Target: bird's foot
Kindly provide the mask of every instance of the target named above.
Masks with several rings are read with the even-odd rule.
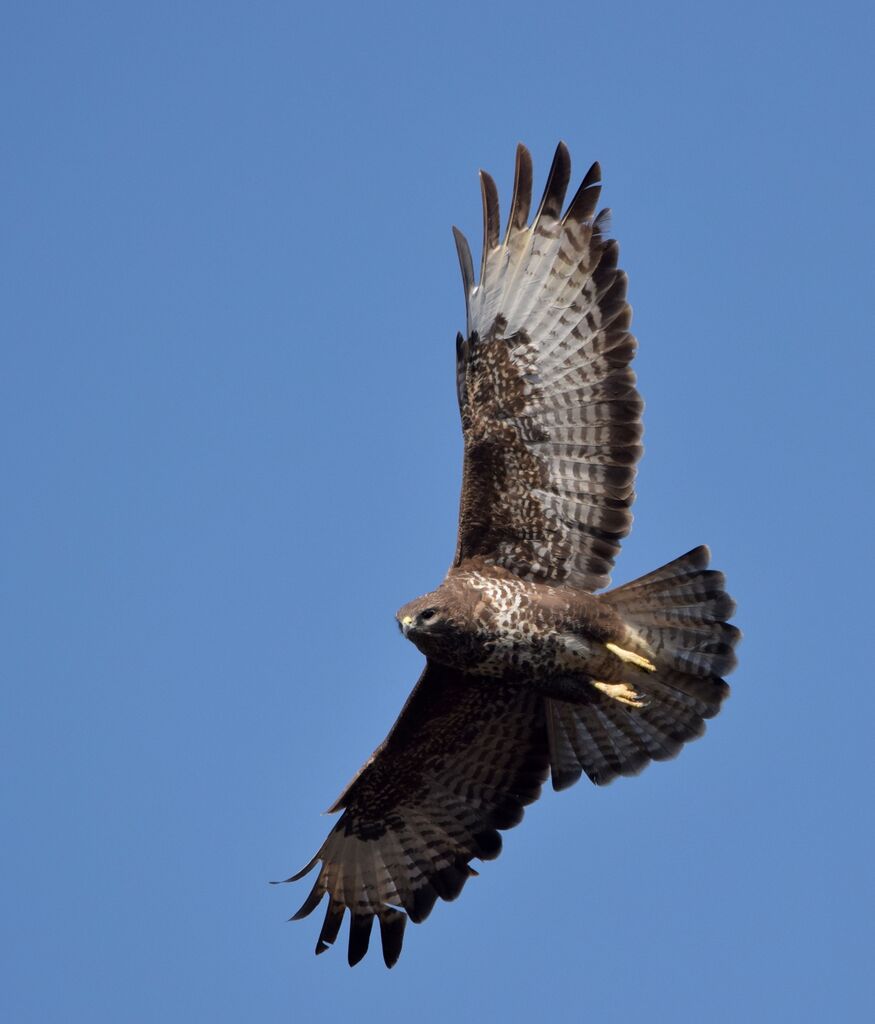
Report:
[[[617,657],[624,662],[634,665],[646,671],[651,672],[656,671],[656,666],[646,658],[631,651],[621,648],[617,645],[612,643],[606,643],[606,648]]]
[[[649,704],[648,698],[637,691],[631,686],[625,682],[611,683],[593,680],[592,685],[599,690],[618,702],[637,709],[642,709]]]

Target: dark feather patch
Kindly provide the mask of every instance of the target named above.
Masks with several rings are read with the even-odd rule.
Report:
[[[476,856],[482,860],[489,860],[497,858],[501,852],[502,844],[502,840],[500,834],[496,831],[491,829],[479,833],[473,837],[473,840],[477,851]]]
[[[544,218],[556,220],[560,218],[567,188],[569,183],[571,167],[570,155],[564,142],[560,142],[556,149],[545,189],[538,212],[535,218],[535,229]]]
[[[448,866],[437,872],[432,878],[432,883],[440,898],[447,901],[452,901],[458,897],[468,877],[467,866],[463,863]]]
[[[524,145],[519,144],[516,152],[515,175],[512,200],[505,239],[506,243],[511,236],[512,231],[521,231],[526,227],[530,210],[532,193],[533,174],[532,161],[529,151]]]
[[[483,254],[481,272],[481,280],[486,263],[487,255],[490,251],[498,246],[500,230],[500,218],[498,192],[494,180],[486,171],[480,171],[483,208]]]
[[[475,283],[474,279],[473,262],[469,246],[467,240],[462,232],[458,228],[453,227],[453,234],[455,242],[462,275],[466,298],[466,306],[468,301],[468,296],[473,288]]]
[[[407,919],[406,915],[398,911],[390,909],[384,909],[379,917],[382,950],[384,962],[387,968],[393,967],[400,955],[402,949],[404,932]]]
[[[336,902],[333,898],[329,898],[324,921],[317,943],[316,950],[317,955],[323,953],[336,941],[342,921],[345,907],[342,903]]]
[[[591,166],[573,198],[563,219],[563,223],[570,222],[583,223],[591,219],[597,206],[601,191],[601,169],[599,163],[595,162]]]
[[[438,897],[437,893],[430,883],[420,883],[414,891],[412,905],[407,911],[413,923],[421,923],[429,916]]]
[[[416,923],[426,919],[438,898],[454,899],[474,871],[467,862],[472,857],[489,859],[498,855],[502,842],[495,826],[509,827],[520,817],[522,804],[536,800],[549,767],[543,713],[536,693],[490,680],[488,685],[430,662],[386,739],[334,805],[345,810],[316,857],[323,865],[314,888],[299,915],[315,910],[319,895],[327,889],[329,902],[317,949],[320,953],[336,940],[345,908],[351,909],[350,954],[354,959],[364,954],[366,920],[379,915],[387,962],[398,956],[406,914]],[[419,808],[412,825],[406,820],[409,807]]]
[[[303,919],[313,912],[320,903],[325,894],[325,890],[321,884],[318,878],[310,893],[301,908],[289,919],[294,921]]]
[[[355,966],[364,956],[368,950],[373,921],[373,914],[358,914],[352,913],[350,917],[348,954],[348,966]]]

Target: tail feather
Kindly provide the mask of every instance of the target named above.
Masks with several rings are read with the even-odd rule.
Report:
[[[603,598],[619,611],[630,630],[632,641],[643,642],[645,652],[660,666],[697,676],[721,676],[732,671],[736,664],[734,649],[741,635],[737,628],[725,621],[735,611],[735,605],[725,590],[725,578],[722,573],[707,569],[710,553],[707,547],[701,546],[650,574],[605,594]]]
[[[730,689],[721,677],[736,665],[734,648],[741,636],[739,629],[727,622],[736,606],[725,590],[724,574],[708,569],[709,548],[702,546],[645,576],[601,595],[622,617],[628,628],[626,646],[655,664],[654,672],[628,665],[628,684],[641,700],[623,700],[595,688],[588,701],[574,704],[552,699],[546,703],[554,789],[571,785],[584,772],[600,786],[620,775],[637,774],[648,762],[674,757],[684,744],[704,733],[706,719],[716,716]]]

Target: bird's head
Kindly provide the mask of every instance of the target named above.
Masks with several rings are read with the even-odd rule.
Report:
[[[416,599],[403,606],[395,615],[400,629],[404,636],[414,641],[418,634],[435,631],[440,628],[440,624],[446,620],[446,610],[442,595],[438,592],[432,592]]]
[[[453,660],[452,655],[458,652],[461,636],[464,632],[464,624],[458,621],[459,609],[455,608],[449,594],[441,588],[407,603],[395,615],[402,634],[424,654],[450,665]]]

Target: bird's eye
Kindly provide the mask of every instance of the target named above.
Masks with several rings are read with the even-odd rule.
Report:
[[[435,618],[437,613],[435,608],[427,608],[420,613],[420,617],[421,621],[426,622],[430,621]]]

